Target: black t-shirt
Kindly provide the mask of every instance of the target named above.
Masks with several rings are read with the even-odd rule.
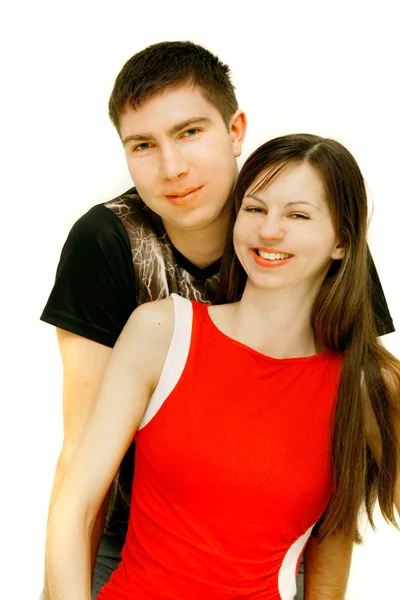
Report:
[[[92,208],[75,223],[70,232],[62,250],[56,274],[54,286],[41,316],[42,320],[63,329],[110,347],[114,345],[125,323],[136,306],[136,287],[129,239],[126,231],[118,217],[103,205],[97,205]]]
[[[134,188],[108,203],[96,205],[78,220],[72,228],[62,250],[53,289],[41,316],[41,320],[112,348],[127,320],[137,305],[147,301],[169,296],[173,292],[204,302],[212,302],[216,296],[220,259],[202,270],[194,265],[170,244],[160,219],[143,205]],[[146,271],[146,263],[155,265],[155,272]],[[161,282],[161,271],[168,272],[169,276]]]

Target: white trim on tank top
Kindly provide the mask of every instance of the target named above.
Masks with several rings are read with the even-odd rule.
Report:
[[[173,333],[164,365],[156,388],[150,398],[149,402],[138,429],[139,430],[149,423],[153,417],[157,414],[164,402],[172,392],[179,380],[185,367],[190,347],[193,317],[193,309],[191,301],[175,294],[171,294],[174,306],[174,312],[175,320]]]
[[[294,542],[288,550],[281,565],[278,576],[278,588],[281,600],[294,600],[297,590],[296,582],[297,566],[300,556],[311,534],[314,524],[300,537]]]

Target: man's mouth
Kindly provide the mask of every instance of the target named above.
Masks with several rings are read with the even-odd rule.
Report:
[[[168,194],[164,195],[168,198],[183,198],[196,191],[200,189],[203,186],[197,186],[199,187],[185,189]]]

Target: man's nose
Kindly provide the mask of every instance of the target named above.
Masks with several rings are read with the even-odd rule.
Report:
[[[161,163],[161,169],[163,177],[166,179],[172,180],[177,179],[188,173],[189,169],[189,163],[185,154],[175,143],[171,143],[162,150]]]

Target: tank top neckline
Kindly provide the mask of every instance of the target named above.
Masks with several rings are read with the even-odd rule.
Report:
[[[315,362],[323,361],[333,357],[335,354],[328,350],[308,356],[276,358],[263,353],[231,337],[220,329],[212,319],[209,312],[210,305],[199,303],[193,300],[192,302],[197,305],[202,312],[209,327],[213,329],[220,338],[242,350],[268,362],[282,365],[284,364],[288,365],[293,364]]]

